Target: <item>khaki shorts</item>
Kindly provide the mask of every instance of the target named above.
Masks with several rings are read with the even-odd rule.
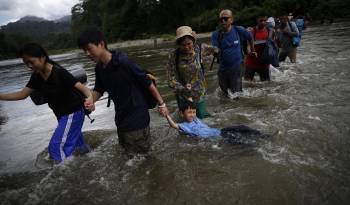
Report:
[[[124,132],[122,132],[118,131],[118,139],[119,143],[125,150],[128,154],[147,154],[150,149],[150,128],[148,125],[146,128],[134,131]]]
[[[281,49],[279,55],[279,61],[285,61],[286,59],[286,57],[288,57],[292,63],[296,63],[296,58],[297,48],[293,47],[294,48],[291,48],[287,50]]]

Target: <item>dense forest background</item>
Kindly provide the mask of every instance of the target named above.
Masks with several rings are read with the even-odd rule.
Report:
[[[16,51],[19,46],[25,42],[32,41],[38,42],[42,44],[47,48],[53,50],[71,48],[76,48],[75,40],[80,31],[89,26],[97,26],[104,32],[109,42],[114,42],[129,39],[149,38],[166,34],[173,34],[178,26],[185,25],[190,25],[198,32],[205,32],[212,31],[216,28],[218,21],[218,14],[221,9],[228,8],[234,11],[235,21],[238,25],[248,26],[254,24],[254,17],[259,13],[264,12],[272,16],[278,16],[282,14],[291,12],[295,15],[302,15],[307,16],[314,21],[329,19],[349,17],[350,1],[338,0],[228,0],[121,0],[81,0],[71,9],[71,21],[54,22],[50,21],[20,21],[1,27],[0,34],[0,60],[8,58],[15,57]]]

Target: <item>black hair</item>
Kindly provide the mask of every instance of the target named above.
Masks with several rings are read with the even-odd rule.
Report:
[[[48,57],[48,55],[45,49],[40,45],[36,43],[26,43],[20,48],[19,53],[19,57],[21,57],[25,55],[29,55],[28,56],[40,58],[41,57]]]
[[[182,113],[183,112],[188,109],[196,109],[196,103],[192,101],[184,99],[183,100],[182,99],[180,103],[179,101],[179,109]]]
[[[94,27],[88,27],[80,34],[77,40],[77,44],[79,48],[84,49],[86,48],[89,43],[91,43],[97,46],[100,42],[103,42],[105,46],[106,50],[107,48],[107,43],[105,38],[103,34],[98,28]]]
[[[45,57],[45,62],[48,62],[53,63],[53,62],[49,57],[47,51],[40,45],[36,43],[25,43],[20,49],[18,55],[19,57],[23,57],[25,55],[32,57],[41,58],[41,57]]]

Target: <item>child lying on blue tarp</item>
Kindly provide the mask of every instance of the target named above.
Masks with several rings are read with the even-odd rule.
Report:
[[[179,105],[180,115],[183,118],[184,122],[180,123],[175,123],[172,118],[168,114],[166,117],[168,122],[170,126],[176,129],[185,134],[195,137],[203,138],[218,137],[222,137],[225,142],[232,144],[244,144],[248,139],[248,141],[253,139],[262,138],[268,137],[269,135],[264,134],[257,130],[247,127],[249,126],[241,125],[233,126],[221,129],[217,128],[211,128],[196,117],[196,110],[195,103],[189,100],[185,100]]]

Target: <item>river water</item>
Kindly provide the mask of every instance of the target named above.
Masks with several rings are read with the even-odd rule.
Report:
[[[208,83],[208,109],[213,116],[205,120],[212,127],[223,127],[239,124],[245,124],[266,133],[276,133],[273,137],[252,143],[247,146],[234,146],[224,145],[214,140],[197,140],[181,136],[174,130],[169,128],[165,119],[161,118],[156,111],[151,110],[152,159],[137,158],[127,161],[119,147],[114,122],[114,108],[107,108],[105,98],[96,103],[97,109],[91,116],[96,119],[92,125],[86,120],[83,131],[94,149],[86,155],[72,157],[60,165],[47,170],[37,166],[36,161],[44,158],[46,148],[56,123],[55,117],[47,105],[35,106],[29,98],[22,101],[10,102],[0,101],[0,204],[245,204],[266,204],[270,205],[291,204],[349,204],[350,196],[350,72],[348,68],[350,63],[350,22],[341,22],[330,25],[312,26],[305,31],[302,44],[298,49],[298,59],[296,64],[283,63],[280,69],[271,68],[272,83],[244,83],[243,97],[238,102],[225,99],[217,87],[216,64],[213,70],[206,72]],[[158,88],[166,100],[170,110],[175,113],[176,104],[171,92],[166,83],[165,68],[167,53],[173,45],[166,44],[158,48],[148,47],[136,47],[123,50],[143,67],[155,72],[158,78]],[[24,86],[29,79],[30,71],[18,60],[0,61],[0,93],[18,90]],[[78,52],[52,56],[58,62],[70,71],[82,67],[88,72],[88,86],[92,87],[94,76],[93,72],[94,64]]]

